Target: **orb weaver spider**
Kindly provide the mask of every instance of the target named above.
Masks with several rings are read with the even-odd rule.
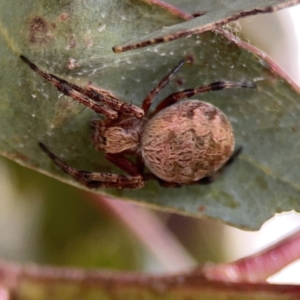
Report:
[[[146,181],[150,179],[157,179],[161,185],[169,187],[211,182],[239,155],[241,148],[234,150],[234,139],[233,130],[230,122],[223,112],[209,103],[198,100],[190,100],[180,101],[205,92],[231,88],[255,88],[254,84],[250,82],[242,82],[220,81],[206,85],[173,93],[161,101],[153,113],[148,112],[155,97],[167,84],[185,62],[181,60],[150,92],[143,101],[141,108],[131,104],[121,101],[108,91],[91,86],[83,87],[78,86],[56,76],[43,71],[39,68],[26,57],[19,57],[32,69],[61,92],[106,118],[91,121],[92,136],[91,141],[96,149],[105,153],[106,159],[129,175],[122,175],[98,172],[91,172],[78,170],[68,165],[51,152],[44,144],[40,143],[40,147],[53,161],[60,169],[87,187],[92,188],[123,188],[135,189],[143,187]],[[126,155],[136,155],[136,162],[131,161]],[[146,174],[143,169],[147,167],[151,174]]]

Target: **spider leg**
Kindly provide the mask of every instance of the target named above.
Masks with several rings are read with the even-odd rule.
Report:
[[[235,162],[239,155],[241,154],[242,150],[242,146],[240,146],[236,148],[230,157],[224,164],[221,168],[211,175],[203,178],[198,181],[197,183],[204,185],[212,183],[222,174],[223,174],[226,169]]]
[[[80,88],[82,93],[86,95],[90,98],[98,102],[102,102],[104,103],[109,107],[118,112],[124,113],[127,114],[132,115],[138,118],[142,118],[145,114],[143,110],[135,105],[120,101],[120,100],[111,93],[108,91],[103,89],[97,88],[91,85],[89,85],[85,88]]]
[[[188,89],[174,93],[165,98],[156,108],[152,115],[154,115],[163,109],[183,99],[189,98],[195,95],[211,91],[213,91],[232,88],[256,88],[256,85],[254,83],[246,81],[244,82],[218,81],[220,82],[215,82],[208,85],[203,86],[192,89]]]
[[[60,169],[84,185],[89,188],[121,188],[119,189],[128,188],[133,189],[140,188],[144,186],[144,181],[141,175],[134,176],[129,176],[121,175],[106,173],[90,172],[86,171],[78,170],[69,166],[48,150],[44,144],[40,143],[38,144],[44,152],[49,156]]]
[[[175,74],[181,68],[185,61],[183,60],[181,60],[178,65],[169,72],[157,85],[147,96],[144,100],[142,105],[142,109],[143,109],[145,114],[147,113],[154,99],[161,90],[169,83],[171,79]]]
[[[47,73],[38,68],[35,64],[22,55],[20,57],[28,66],[51,84],[56,87],[59,91],[98,113],[103,115],[110,119],[114,119],[118,118],[120,112],[128,113],[140,118],[144,116],[144,112],[140,108],[130,104],[122,102],[115,97],[110,93],[102,89],[98,89],[91,87],[83,88],[71,83],[52,74]]]
[[[117,153],[119,154],[113,154],[107,153],[106,156],[107,160],[108,160],[119,168],[127,173],[132,176],[136,176],[140,175],[138,169],[134,163],[125,157],[125,155],[123,154]]]

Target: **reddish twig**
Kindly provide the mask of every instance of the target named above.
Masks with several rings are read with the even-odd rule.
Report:
[[[291,263],[300,258],[300,229],[297,229],[297,231],[269,247],[258,253],[233,262],[224,264],[207,266],[203,267],[203,270],[207,277],[213,280],[217,280],[229,282],[264,282],[267,278],[276,273]]]
[[[156,299],[174,298],[179,299],[206,299],[210,298],[251,299],[261,299],[262,295],[266,299],[300,299],[300,286],[286,285],[273,285],[265,283],[261,284],[241,283],[230,283],[211,281],[206,279],[200,269],[196,272],[179,274],[170,276],[154,276],[137,273],[128,273],[101,271],[88,271],[70,268],[41,267],[34,265],[26,265],[24,266],[0,261],[0,284],[8,288],[13,299],[84,299],[93,294],[93,299],[139,299],[143,298]]]

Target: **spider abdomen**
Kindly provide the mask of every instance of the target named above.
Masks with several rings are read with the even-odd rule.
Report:
[[[145,127],[142,137],[141,144],[142,157],[148,169],[158,177],[166,181],[184,184],[192,183],[212,174],[221,167],[228,160],[234,149],[234,139],[232,127],[229,120],[219,109],[208,103],[197,100],[185,100],[168,107],[163,110],[152,118]]]

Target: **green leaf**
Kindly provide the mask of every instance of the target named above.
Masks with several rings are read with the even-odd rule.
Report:
[[[298,92],[279,74],[275,74],[274,67],[269,60],[251,52],[231,37],[209,32],[190,38],[122,54],[114,54],[110,48],[116,44],[180,22],[178,17],[159,7],[138,1],[110,0],[98,0],[86,2],[65,0],[57,2],[33,1],[22,3],[15,1],[1,1],[0,6],[1,101],[0,110],[0,150],[3,155],[25,165],[83,188],[80,184],[65,176],[38,147],[40,140],[52,151],[73,167],[84,170],[122,173],[104,158],[103,154],[95,151],[89,140],[89,123],[97,115],[58,92],[18,58],[19,53],[25,55],[41,68],[74,83],[85,86],[88,82],[111,91],[123,100],[140,106],[147,93],[155,86],[162,77],[184,57],[192,58],[193,63],[183,67],[171,84],[160,94],[154,105],[169,94],[179,89],[190,88],[220,80],[239,81],[243,80],[256,81],[258,90],[228,90],[201,95],[201,99],[208,101],[222,109],[233,122],[237,145],[242,145],[244,150],[238,161],[233,165],[213,184],[206,186],[193,186],[174,189],[161,187],[156,181],[148,182],[145,188],[138,190],[98,190],[94,192],[107,194],[164,209],[190,215],[212,217],[237,226],[249,229],[258,229],[263,222],[278,212],[292,210],[300,211],[299,158],[298,151],[300,144]],[[244,1],[235,1],[238,6]],[[13,18],[6,12],[13,12]]]
[[[197,13],[201,16],[194,18],[183,16],[187,21],[182,23],[167,27],[143,36],[129,42],[116,46],[113,48],[115,52],[122,52],[137,48],[168,41],[172,41],[183,37],[187,37],[191,35],[198,34],[216,29],[223,25],[240,18],[261,13],[270,13],[299,3],[299,0],[288,0],[284,1],[276,0],[235,1],[228,0],[218,1],[220,0],[210,1],[205,0],[201,1],[192,1],[189,3],[177,0],[168,0],[174,5],[178,5],[185,9],[192,8],[193,9],[192,13]],[[151,4],[162,1],[143,0],[145,2]]]

